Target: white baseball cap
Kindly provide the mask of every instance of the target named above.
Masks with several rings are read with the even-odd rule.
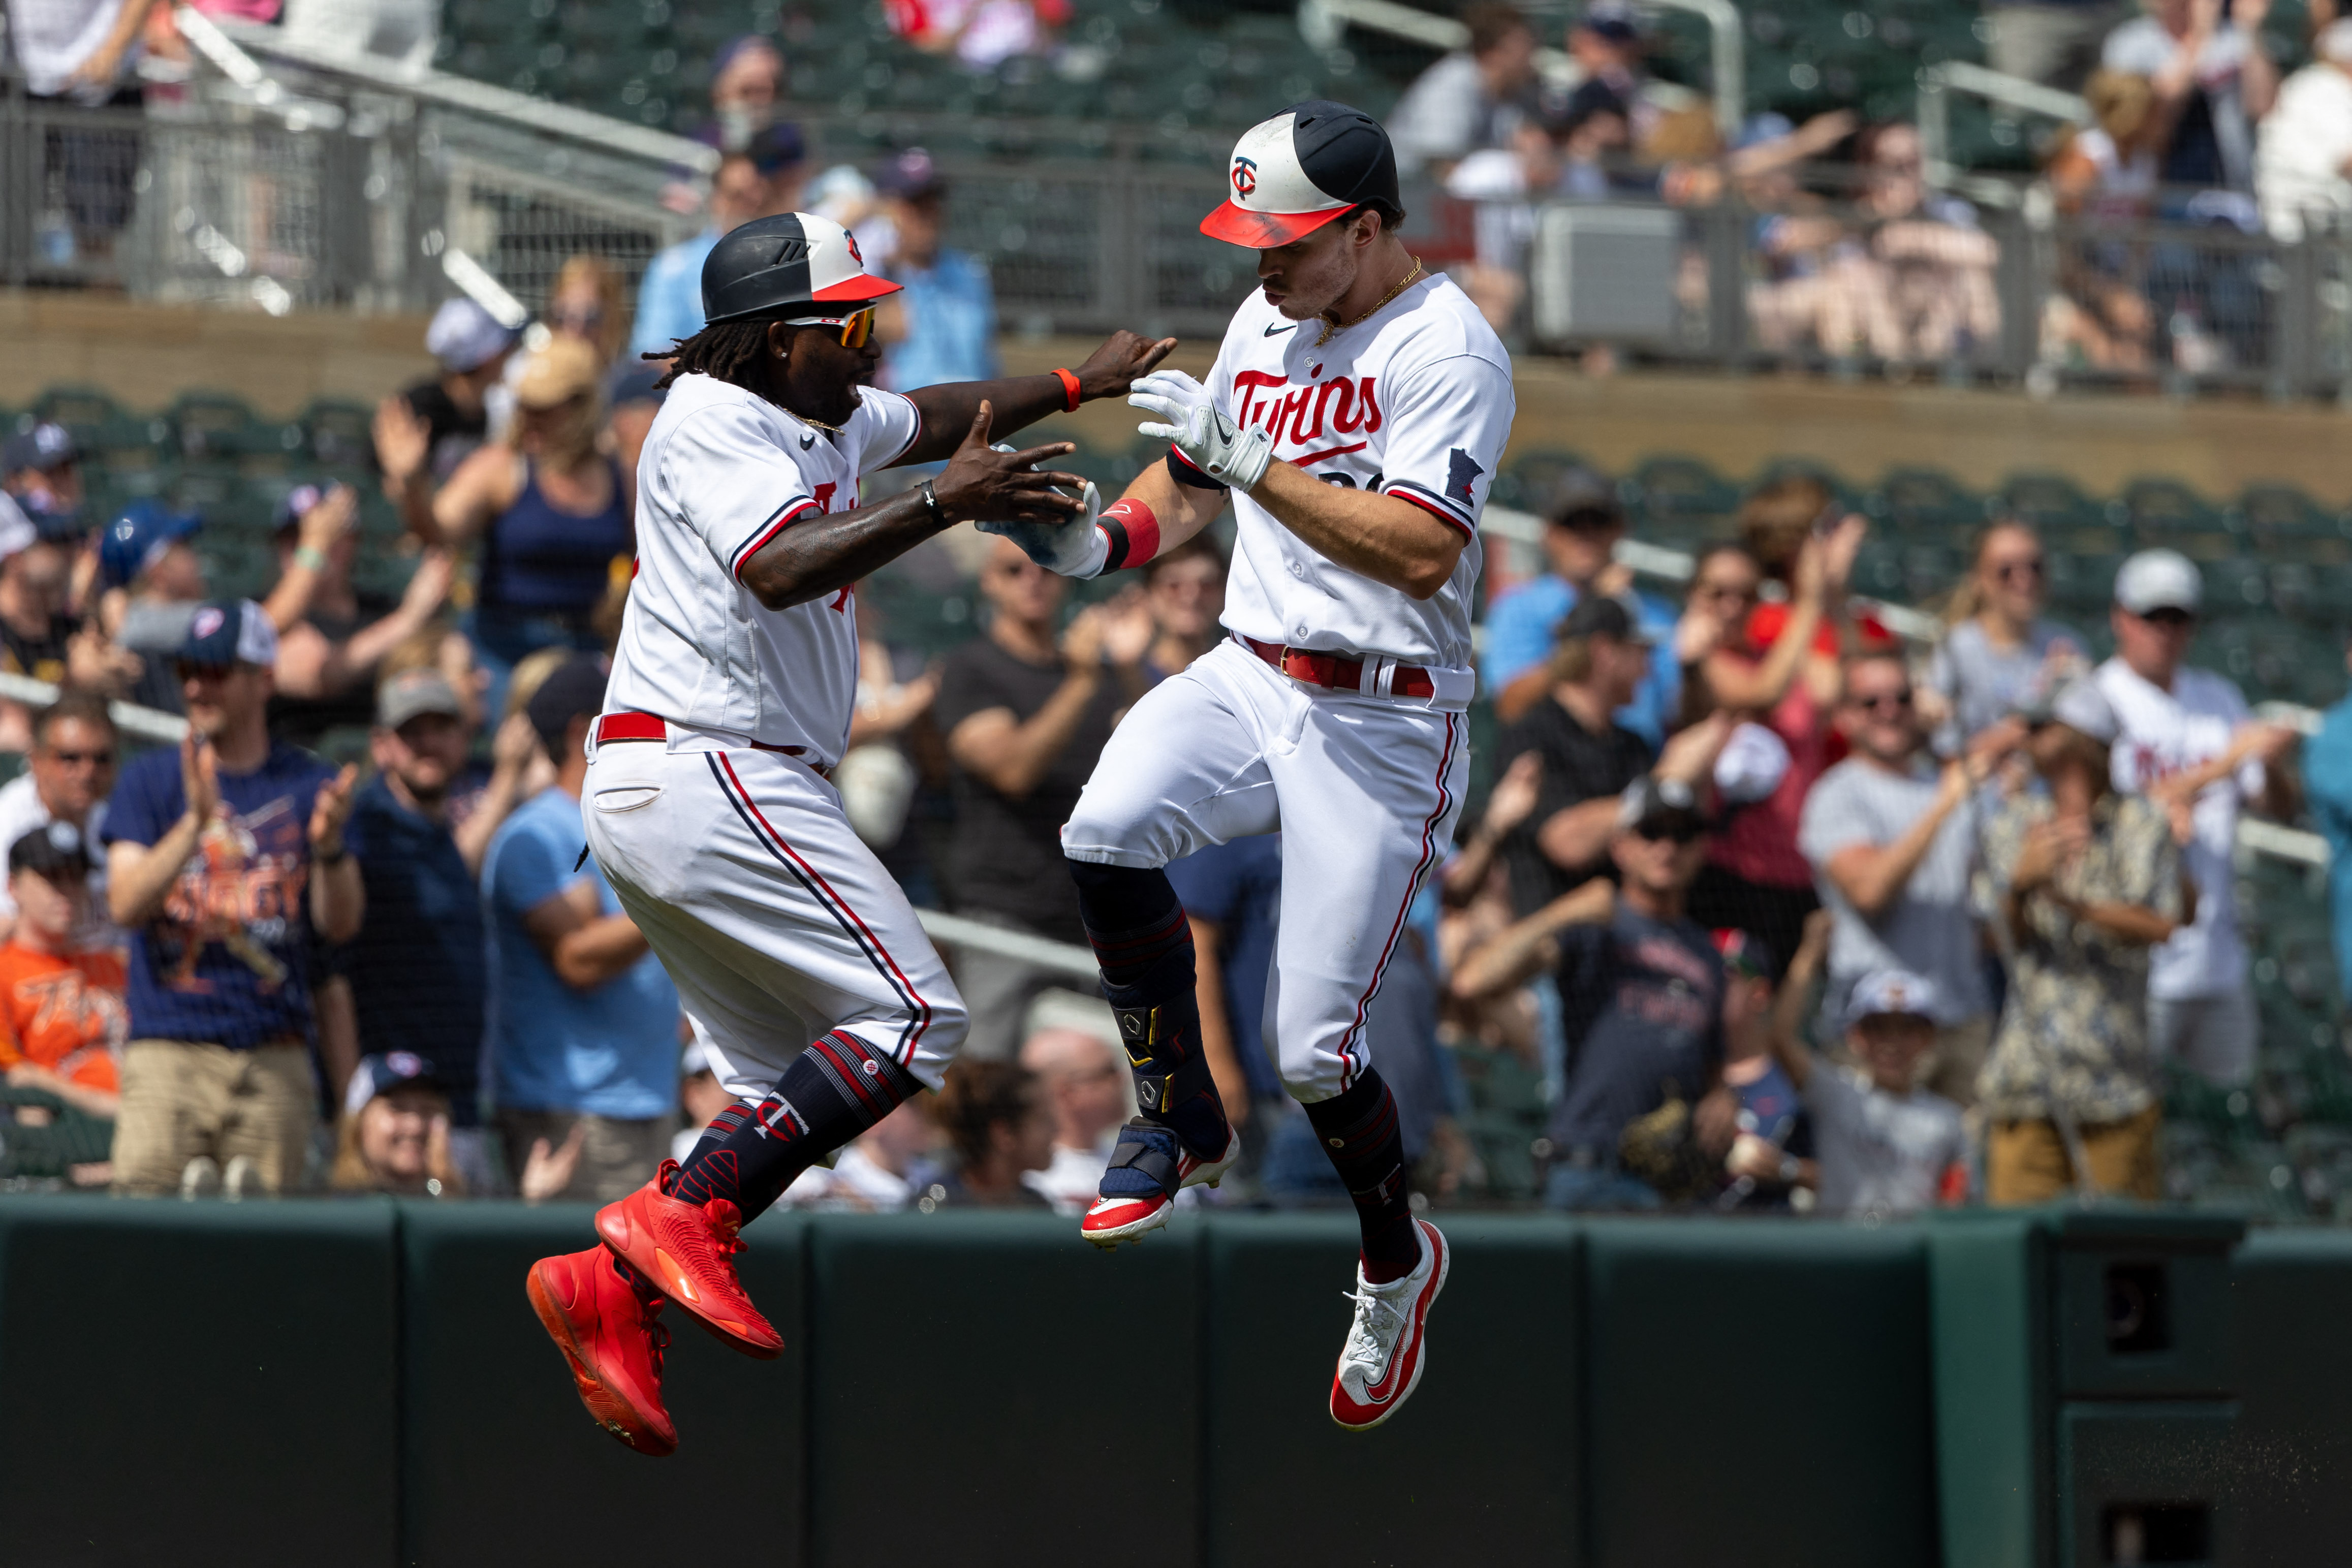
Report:
[[[1792,761],[1787,744],[1773,731],[1755,722],[1742,722],[1734,728],[1717,757],[1713,776],[1718,798],[1727,805],[1751,804],[1769,797],[1779,788]]]
[[[2145,616],[2161,608],[2175,608],[2194,614],[2201,608],[2202,580],[2195,565],[2179,552],[2165,548],[2139,552],[2127,558],[2116,574],[2114,592],[2114,603],[2134,616]]]
[[[1899,968],[1871,972],[1856,984],[1849,998],[1844,1016],[1849,1026],[1873,1016],[1905,1015],[1932,1017],[1940,999],[1935,983],[1926,977]]]
[[[1360,204],[1377,201],[1402,211],[1394,153],[1386,132],[1376,120],[1358,110],[1328,100],[1301,102],[1251,128],[1238,140],[1226,167],[1228,199],[1201,222],[1200,230],[1212,237],[1259,250],[1290,244]]]
[[[460,374],[473,372],[514,345],[520,335],[498,321],[482,306],[469,298],[457,298],[445,301],[436,310],[426,331],[425,346],[446,372]]]

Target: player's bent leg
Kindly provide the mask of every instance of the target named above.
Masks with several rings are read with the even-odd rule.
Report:
[[[583,1403],[598,1424],[630,1448],[658,1458],[675,1451],[677,1435],[662,1400],[661,1377],[668,1334],[658,1320],[662,1302],[644,1300],[618,1273],[613,1258],[600,1247],[582,1252],[544,1258],[534,1264],[527,1275],[527,1293],[533,1308],[572,1372]]]

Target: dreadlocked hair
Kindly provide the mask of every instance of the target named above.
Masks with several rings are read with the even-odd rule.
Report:
[[[756,320],[726,322],[707,326],[686,340],[674,340],[674,348],[667,353],[647,353],[641,356],[647,360],[668,360],[668,369],[655,388],[666,392],[679,375],[699,373],[753,392],[751,369],[765,353],[768,321]]]

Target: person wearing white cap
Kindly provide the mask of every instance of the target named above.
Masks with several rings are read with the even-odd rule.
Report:
[[[2201,608],[2201,581],[2192,562],[2161,548],[2129,556],[2117,574],[2111,620],[2117,649],[2095,673],[2099,689],[2112,706],[2119,727],[2111,759],[2116,789],[2147,794],[2170,811],[2198,897],[2195,921],[2157,950],[2149,979],[2149,1026],[2158,1056],[2180,1060],[2219,1085],[2243,1081],[2252,1072],[2260,1028],[2235,906],[2231,857],[2239,812],[2246,805],[2280,819],[2293,817],[2300,796],[2287,757],[2298,737],[2285,726],[2253,721],[2240,689],[2222,676],[2184,663]]]
[[[1845,1042],[1860,1068],[1854,1072],[1818,1062],[1797,1031],[1775,1030],[1772,1047],[1811,1115],[1819,1176],[1818,1208],[1827,1215],[1893,1215],[1958,1202],[1966,1194],[1967,1137],[1958,1106],[1914,1084],[1919,1065],[1937,1042],[1937,1016],[1945,1011],[1934,980],[1904,970],[1889,968],[1872,971],[1853,984],[1842,1012]]]
[[[2254,170],[2256,194],[2270,234],[2289,244],[2303,238],[2306,225],[2333,226],[2352,216],[2352,18],[2339,17],[2320,29],[2312,42],[2313,61],[2289,76],[2279,89],[2277,102],[2257,129]]]
[[[2116,790],[2110,754],[2120,734],[2116,712],[2094,679],[2084,677],[2036,698],[2018,713],[2031,731],[2025,746],[2047,790],[2011,796],[1985,824],[1975,897],[1979,910],[1999,931],[2011,981],[1998,1034],[1978,1085],[1979,1108],[1986,1119],[1985,1196],[1996,1205],[2042,1203],[2078,1187],[2153,1200],[2159,1192],[2160,1058],[2150,1044],[2148,986],[2151,951],[2186,925],[2200,898],[2188,884],[2167,811],[2147,796]]]
[[[489,431],[488,393],[499,385],[520,336],[470,298],[445,300],[428,325],[425,346],[438,363],[439,374],[379,403],[373,424],[374,445],[394,493],[413,472],[429,488],[446,479],[463,459],[488,439]]]

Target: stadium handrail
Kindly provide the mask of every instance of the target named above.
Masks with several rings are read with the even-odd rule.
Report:
[[[1967,188],[1968,194],[2013,206],[2020,198],[2014,184],[1969,175],[1950,161],[1951,140],[1948,117],[1948,95],[1957,91],[2084,127],[2095,122],[2090,106],[2084,97],[1964,60],[1952,60],[1922,67],[1916,74],[1917,94],[1916,121],[1923,153],[1923,174],[1928,183],[1938,189]]]

